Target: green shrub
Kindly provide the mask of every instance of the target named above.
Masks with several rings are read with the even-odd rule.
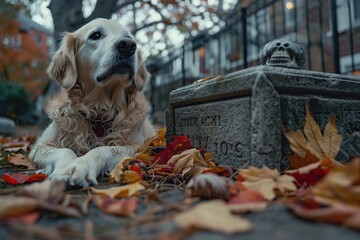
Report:
[[[10,81],[6,81],[0,80],[0,116],[8,117],[18,121],[20,117],[29,114],[31,111],[31,103],[29,97],[29,95],[22,85],[16,82]]]

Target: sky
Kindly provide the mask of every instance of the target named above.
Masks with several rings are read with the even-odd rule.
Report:
[[[154,33],[149,40],[145,30],[142,30],[137,33],[136,37],[141,44],[147,43],[150,41],[156,41],[156,39],[160,41],[155,43],[156,44],[149,49],[142,49],[147,51],[153,55],[157,55],[159,53],[164,56],[168,54],[165,43],[160,40],[160,39],[164,37],[160,32],[154,32]],[[51,13],[49,9],[47,8],[51,0],[45,0],[40,3],[39,9],[32,9],[33,14],[32,19],[36,22],[51,30],[54,28]],[[181,45],[185,37],[185,36],[179,32],[177,28],[172,26],[167,28],[166,34],[169,39],[171,39],[173,45],[176,46]],[[94,8],[97,0],[83,0],[83,8],[84,18],[90,15]],[[115,16],[113,17],[123,22],[132,23],[133,18],[132,11],[128,11],[121,15],[121,17]],[[230,9],[238,1],[234,0],[223,0],[223,6],[225,11]],[[161,20],[159,14],[154,11],[152,15],[149,10],[150,16],[150,20],[155,21]],[[209,19],[208,21],[202,21],[204,28],[210,28],[215,24]],[[137,11],[137,21],[141,22],[144,21],[147,16],[142,16],[140,12],[141,11]],[[211,6],[218,6],[218,0],[208,0],[207,4]],[[192,0],[192,4],[195,6],[200,6],[202,0]],[[152,0],[155,4],[159,0]],[[161,23],[158,27],[161,27]],[[144,54],[145,56],[149,54]]]

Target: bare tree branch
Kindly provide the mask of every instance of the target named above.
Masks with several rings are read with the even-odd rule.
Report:
[[[118,9],[116,5],[117,5],[118,0],[97,0],[95,7],[93,11],[90,16],[85,19],[85,22],[89,22],[94,19],[97,18],[101,17],[104,18],[110,18],[113,13]]]

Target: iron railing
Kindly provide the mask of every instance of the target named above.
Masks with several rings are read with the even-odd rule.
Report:
[[[271,40],[281,38],[288,39],[302,44],[307,54],[305,69],[317,71],[359,75],[360,71],[360,1],[356,0],[257,0],[246,6],[239,2],[227,17],[223,25],[214,27],[194,37],[186,39],[183,45],[165,61],[159,59],[148,63],[148,68],[152,75],[150,91],[153,111],[163,111],[167,107],[168,95],[174,89],[191,83],[195,80],[210,76],[223,75],[235,71],[260,64],[260,53],[264,45]]]

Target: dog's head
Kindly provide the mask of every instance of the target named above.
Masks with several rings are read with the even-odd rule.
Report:
[[[142,60],[141,53],[135,41],[128,30],[123,26],[114,21],[103,19],[95,19],[82,27],[73,33],[66,33],[58,50],[55,54],[48,69],[48,73],[50,77],[56,79],[64,89],[69,90],[75,85],[76,81],[80,81],[80,84],[87,84],[83,81],[90,81],[97,86],[105,86],[111,83],[117,82],[125,87],[131,84],[138,90],[142,90],[143,86],[149,75]]]

